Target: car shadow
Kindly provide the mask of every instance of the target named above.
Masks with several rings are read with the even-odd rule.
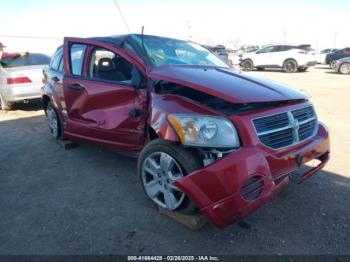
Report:
[[[328,66],[316,66],[313,68],[318,69],[332,69]]]
[[[42,104],[41,100],[36,100],[26,103],[14,103],[11,109],[11,111],[37,111],[42,109]]]
[[[323,170],[302,184],[291,183],[272,201],[240,222],[223,229],[218,229],[208,224],[199,231],[195,232],[158,213],[157,209],[145,195],[139,178],[136,173],[136,160],[97,146],[80,143],[78,147],[71,150],[65,150],[51,138],[43,115],[32,117],[15,119],[0,122],[0,218],[0,254],[65,254],[69,253],[80,254],[216,254],[349,254],[350,222],[349,194],[350,190],[350,177],[346,175]],[[302,170],[309,168],[303,165]]]

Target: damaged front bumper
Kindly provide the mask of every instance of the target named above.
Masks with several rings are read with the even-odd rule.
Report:
[[[261,147],[249,146],[244,146],[210,165],[202,169],[198,170],[175,182],[175,185],[188,195],[210,222],[216,226],[222,228],[238,221],[250,214],[262,206],[283,190],[290,180],[291,173],[298,169],[300,165],[315,159],[321,161],[319,165],[300,175],[300,182],[308,179],[323,167],[329,159],[329,143],[328,130],[324,125],[320,123],[317,134],[310,140],[293,147],[289,150],[282,153],[272,152]]]

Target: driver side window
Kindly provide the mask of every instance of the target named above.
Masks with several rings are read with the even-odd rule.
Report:
[[[95,48],[91,54],[89,68],[89,76],[90,78],[108,81],[119,82],[117,83],[132,85],[136,77],[140,78],[140,75],[137,69],[129,62],[124,58],[115,53],[103,48]]]

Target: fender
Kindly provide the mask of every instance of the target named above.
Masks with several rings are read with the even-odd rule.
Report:
[[[179,138],[175,131],[168,120],[167,121],[167,116],[172,113],[191,114],[214,115],[218,115],[218,113],[187,98],[176,95],[168,95],[158,94],[151,91],[150,98],[150,106],[151,114],[148,125],[153,129],[159,138],[167,140],[173,142],[180,142]]]

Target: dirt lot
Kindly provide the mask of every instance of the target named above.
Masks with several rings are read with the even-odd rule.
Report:
[[[332,141],[332,158],[325,170],[301,185],[292,184],[273,201],[248,218],[242,223],[233,225],[223,230],[208,225],[198,232],[194,232],[159,214],[154,207],[145,197],[136,174],[136,160],[121,156],[111,151],[90,145],[81,145],[73,150],[65,151],[50,138],[43,113],[38,105],[27,105],[17,106],[14,111],[0,114],[0,254],[209,254],[350,254],[350,116],[350,77],[332,73],[327,67],[319,66],[305,73],[287,74],[273,71],[253,73],[286,84],[309,94],[316,107],[319,119],[329,125]]]

